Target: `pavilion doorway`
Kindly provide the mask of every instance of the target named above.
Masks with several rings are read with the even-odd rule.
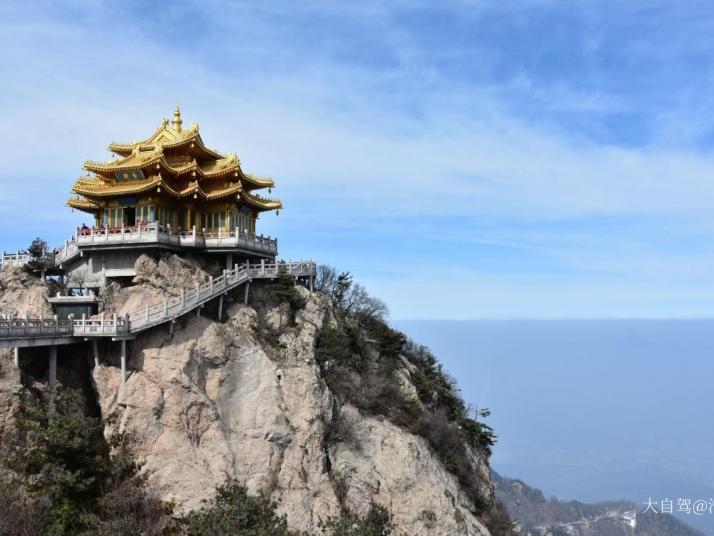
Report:
[[[133,206],[129,207],[124,207],[124,225],[128,227],[133,227],[136,223],[136,207]]]

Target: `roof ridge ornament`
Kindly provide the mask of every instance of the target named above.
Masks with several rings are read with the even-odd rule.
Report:
[[[181,114],[179,106],[176,106],[173,117],[172,124],[173,127],[176,132],[181,132],[181,128],[182,122]]]

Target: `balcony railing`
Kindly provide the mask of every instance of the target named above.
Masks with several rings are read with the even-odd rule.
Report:
[[[216,248],[223,249],[246,248],[270,254],[277,254],[277,239],[233,231],[225,231],[221,229],[214,231],[199,230],[194,227],[189,230],[182,230],[157,224],[150,224],[130,227],[110,227],[79,229],[72,242],[79,246],[111,245],[128,244],[159,243],[191,248]]]
[[[221,250],[244,249],[273,256],[277,255],[277,239],[235,231],[209,231],[193,228],[187,231],[156,224],[149,224],[131,227],[109,227],[78,229],[73,237],[47,253],[43,259],[47,266],[59,266],[80,254],[80,247],[155,244],[163,244],[188,248]],[[0,259],[0,268],[5,265],[23,266],[32,259],[26,250],[16,252],[4,252]]]

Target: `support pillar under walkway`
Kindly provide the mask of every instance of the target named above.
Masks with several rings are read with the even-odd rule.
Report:
[[[57,377],[57,345],[53,345],[49,347],[49,358],[48,381],[48,405],[49,415],[52,416],[55,412],[55,400]]]
[[[126,357],[126,340],[121,340],[121,376],[122,384],[126,383],[127,376]]]

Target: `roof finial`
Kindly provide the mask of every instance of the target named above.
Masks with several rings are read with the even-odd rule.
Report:
[[[179,106],[177,106],[174,113],[172,123],[172,125],[175,131],[180,132],[181,132],[181,127],[182,123],[181,114]]]

